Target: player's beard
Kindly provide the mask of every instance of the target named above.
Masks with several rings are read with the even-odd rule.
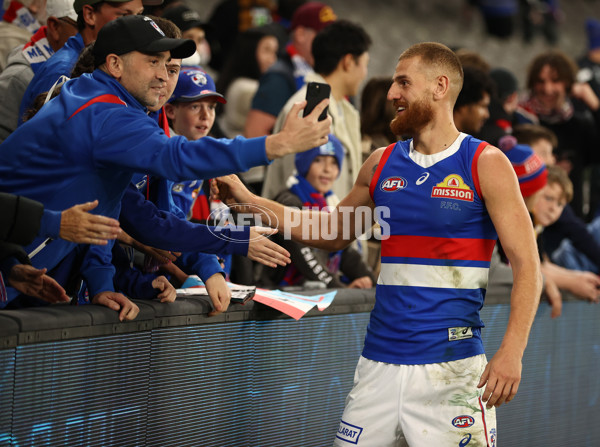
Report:
[[[401,114],[396,116],[390,123],[390,128],[394,135],[412,137],[427,125],[433,118],[433,110],[430,103],[427,102],[423,97],[409,105],[394,102],[394,106],[397,108],[401,106],[405,107],[405,109]]]

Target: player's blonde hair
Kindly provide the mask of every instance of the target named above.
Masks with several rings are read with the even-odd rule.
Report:
[[[451,49],[444,45],[436,42],[421,42],[410,47],[400,55],[399,61],[418,57],[422,63],[429,67],[435,76],[443,75],[447,76],[450,82],[450,89],[452,102],[454,103],[462,88],[464,76],[461,62],[457,56]]]

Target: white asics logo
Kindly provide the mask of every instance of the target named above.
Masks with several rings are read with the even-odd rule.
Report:
[[[416,184],[416,185],[420,185],[424,183],[428,178],[430,174],[428,173],[430,172],[426,172],[423,174],[417,179]]]

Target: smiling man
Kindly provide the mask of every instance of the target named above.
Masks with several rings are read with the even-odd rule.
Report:
[[[400,56],[388,94],[397,111],[391,126],[393,133],[413,137],[374,151],[363,165],[352,190],[331,213],[294,210],[249,193],[235,176],[223,178],[213,189],[228,203],[250,203],[270,211],[263,221],[279,222],[279,230],[287,229],[293,240],[330,251],[342,249],[354,240],[356,227],[377,209],[388,210],[382,217],[381,271],[376,288],[376,302],[369,321],[365,343],[335,441],[336,446],[382,446],[494,445],[496,435],[494,408],[514,398],[521,379],[521,361],[540,297],[541,275],[533,229],[511,163],[500,150],[459,131],[453,122],[452,109],[462,86],[463,73],[460,61],[448,47],[437,43],[420,43],[409,48]],[[481,338],[483,324],[479,313],[484,301],[491,255],[498,236],[514,270],[509,323],[501,345],[488,364]],[[302,237],[304,226],[319,221],[321,234],[308,239]]]
[[[585,218],[584,207],[585,202],[584,171],[586,167],[600,162],[600,101],[589,84],[577,82],[576,74],[577,70],[575,63],[570,56],[559,50],[554,49],[538,54],[529,65],[526,84],[529,92],[520,104],[517,113],[519,121],[542,125],[553,131],[557,136],[558,144],[554,151],[559,165],[568,170],[574,189],[574,194],[571,206],[578,216]],[[599,203],[592,203],[588,205],[589,212],[594,213]],[[592,201],[597,201],[592,196]]]
[[[304,119],[297,116],[304,104],[298,104],[295,113],[281,133],[266,138],[226,140],[202,139],[191,143],[183,137],[168,138],[155,121],[147,115],[148,107],[157,106],[167,89],[168,65],[171,58],[183,59],[196,51],[193,41],[167,38],[155,22],[148,17],[132,15],[115,20],[105,25],[98,35],[93,52],[97,70],[65,83],[59,96],[42,108],[38,114],[14,132],[2,145],[0,151],[0,191],[22,194],[39,201],[49,208],[63,209],[76,204],[99,199],[100,205],[94,212],[118,218],[121,198],[135,171],[175,180],[201,178],[246,170],[287,154],[302,151],[326,142],[331,120],[318,123],[317,118],[326,105],[326,100]],[[102,247],[86,247],[77,266],[86,282],[93,301],[121,311],[121,318],[133,319],[137,313],[135,305],[114,290],[112,282],[114,271],[110,264],[112,244]],[[55,240],[35,256],[34,265],[51,270],[75,250],[74,244]],[[37,238],[29,248],[34,248],[42,241]]]
[[[76,22],[78,33],[71,37],[61,49],[37,72],[27,88],[21,102],[19,113],[19,125],[22,124],[22,117],[40,93],[48,91],[61,76],[70,76],[71,71],[84,47],[95,41],[99,32],[105,24],[120,17],[142,13],[144,6],[156,5],[161,4],[163,0],[116,0],[112,1],[94,0],[77,0],[72,4],[77,15]]]

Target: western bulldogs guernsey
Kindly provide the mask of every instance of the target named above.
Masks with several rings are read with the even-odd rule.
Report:
[[[412,150],[412,140],[397,143],[385,149],[370,186],[371,196],[376,206],[389,208],[389,218],[382,219],[382,231],[389,227],[389,238],[382,239],[381,270],[376,289],[376,301],[367,330],[363,356],[371,360],[396,364],[422,364],[452,361],[484,353],[481,337],[482,322],[479,315],[485,296],[490,261],[497,235],[481,197],[476,167],[478,156],[487,144],[468,135],[461,133],[455,142],[440,154],[424,155]]]

